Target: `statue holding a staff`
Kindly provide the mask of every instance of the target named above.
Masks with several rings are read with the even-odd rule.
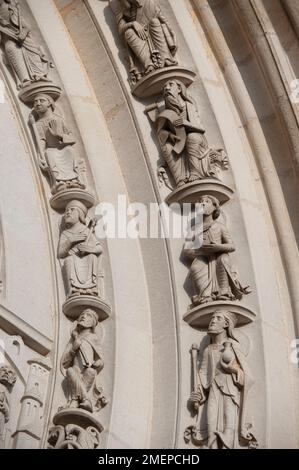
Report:
[[[197,346],[193,345],[191,350],[193,375],[193,388],[189,401],[190,406],[196,414],[196,424],[187,428],[185,434],[185,439],[188,443],[190,439],[196,445],[212,449],[220,448],[229,449],[244,447],[257,447],[257,442],[251,431],[252,426],[247,419],[248,393],[254,383],[249,371],[244,354],[234,332],[238,319],[234,313],[224,310],[218,310],[212,315],[208,328],[209,344],[203,350],[199,350]]]

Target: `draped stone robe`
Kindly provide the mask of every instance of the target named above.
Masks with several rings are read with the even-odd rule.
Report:
[[[248,393],[254,383],[247,365],[245,357],[236,341],[230,339],[233,355],[232,361],[238,370],[237,374],[225,371],[221,364],[221,357],[225,349],[223,344],[217,344],[210,343],[203,351],[199,363],[198,375],[200,387],[206,400],[203,406],[199,407],[194,434],[195,439],[199,442],[207,441],[212,448],[218,448],[219,440],[223,448],[238,448],[241,444],[246,446],[250,442],[256,442],[251,430],[252,425],[248,420]]]
[[[128,46],[131,60],[131,69],[136,65],[135,57],[140,62],[143,68],[142,75],[151,66],[155,68],[160,68],[169,65],[174,65],[178,63],[173,56],[173,52],[175,47],[168,23],[166,19],[163,15],[160,7],[155,0],[140,0],[140,7],[133,6],[128,10],[118,7],[115,12],[120,34],[123,35]],[[146,39],[141,39],[138,35],[133,27],[128,27],[128,24],[137,21],[144,29],[146,33]]]
[[[97,373],[97,369],[102,367],[102,352],[99,337],[94,333],[89,330],[84,330],[78,334],[78,338],[81,343],[80,348],[74,352],[73,347],[73,339],[70,340],[63,354],[61,361],[62,368],[66,369],[70,390],[70,398],[73,400],[78,400],[81,402],[88,398],[92,403],[93,399],[92,393],[93,391],[93,387]]]
[[[84,294],[95,295],[99,295],[98,276],[99,278],[98,267],[98,256],[100,256],[102,249],[100,244],[92,233],[88,243],[95,247],[95,253],[82,255],[79,251],[78,247],[82,242],[72,245],[70,244],[69,237],[72,234],[89,236],[89,230],[84,224],[80,223],[77,225],[63,231],[61,234],[58,247],[58,256],[60,259],[64,259],[63,269],[67,290],[68,297],[74,295]]]
[[[78,186],[82,186],[79,181],[78,168],[73,147],[75,141],[71,134],[70,130],[66,126],[63,118],[54,113],[49,117],[42,117],[37,119],[36,124],[38,135],[44,149],[44,155],[52,178],[53,188],[54,192],[59,183],[70,182]]]
[[[204,134],[205,132],[201,124],[196,104],[191,101],[187,100],[182,110],[166,109],[160,113],[157,119],[157,132],[162,149],[163,156],[175,181],[176,185],[180,185],[184,182],[187,182],[190,178],[194,179],[217,178],[217,173],[216,164],[212,157],[212,153],[217,158],[215,153],[210,148]],[[179,128],[175,126],[174,121],[180,118],[187,122],[183,127]],[[179,143],[174,143],[170,136],[173,134],[179,139]],[[219,164],[221,158],[219,153]]]
[[[243,294],[246,294],[248,288],[243,288],[234,271],[231,264],[230,258],[228,253],[214,253],[206,254],[203,246],[202,249],[185,249],[184,253],[193,260],[190,271],[197,294],[199,303],[206,299],[211,300],[217,300],[221,295],[229,299],[241,299]],[[232,239],[225,225],[214,219],[211,225],[203,227],[203,245],[217,244],[226,244],[231,246],[231,251],[235,251]]]
[[[16,6],[3,2],[0,6],[0,37],[3,48],[5,52],[7,61],[14,73],[18,88],[23,86],[28,83],[40,80],[47,80],[48,69],[49,64],[41,47],[34,42],[29,28],[25,22]]]

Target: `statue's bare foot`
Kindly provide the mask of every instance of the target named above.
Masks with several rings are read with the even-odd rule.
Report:
[[[71,400],[67,406],[69,408],[78,408],[79,404],[78,405],[78,400]]]
[[[227,294],[223,295],[219,295],[217,298],[217,300],[225,300],[223,301],[233,300],[232,297]]]
[[[197,175],[191,174],[189,178],[189,182],[193,182],[199,179],[199,177]]]
[[[79,407],[87,411],[92,412],[92,405],[90,401],[91,400],[86,399],[80,403]]]
[[[165,67],[177,65],[179,63],[175,60],[172,60],[168,58],[166,58],[165,61],[164,66],[165,64]]]
[[[199,304],[203,304],[206,303],[211,302],[213,301],[212,297],[202,297],[199,302]]]
[[[178,182],[177,187],[181,187],[186,183],[184,182],[186,181],[182,180]]]

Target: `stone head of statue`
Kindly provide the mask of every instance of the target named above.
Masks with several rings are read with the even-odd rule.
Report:
[[[199,202],[201,206],[202,210],[203,216],[207,216],[212,214],[214,220],[216,220],[220,215],[220,204],[217,198],[214,197],[209,195],[205,195],[200,198]]]
[[[85,309],[81,314],[77,321],[77,326],[82,329],[90,329],[94,331],[98,323],[98,317],[95,311],[91,309]]]
[[[231,312],[224,310],[215,311],[211,318],[208,328],[208,335],[215,336],[225,331],[226,331],[228,338],[236,339],[234,335],[233,331],[237,323],[237,318],[235,314]]]
[[[50,108],[53,112],[54,111],[55,107],[55,105],[54,101],[49,95],[41,93],[34,97],[33,108],[34,110],[39,116],[44,115]]]
[[[87,210],[86,206],[84,204],[77,200],[73,200],[68,203],[65,210],[64,219],[65,223],[67,227],[71,227],[72,226],[79,222],[83,224],[86,222]]]
[[[4,365],[0,366],[0,383],[1,383],[7,387],[11,387],[15,384],[17,377],[13,369],[7,365]]]

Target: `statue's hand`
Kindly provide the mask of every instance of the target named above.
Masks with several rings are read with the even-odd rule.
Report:
[[[147,39],[147,36],[145,31],[142,25],[136,21],[134,21],[133,24],[133,26],[136,32],[140,39],[145,40]]]
[[[80,244],[78,247],[80,253],[83,254],[92,254],[96,252],[96,247],[97,246],[93,245]]]
[[[49,168],[46,160],[44,159],[46,158],[39,158],[39,165],[42,171],[45,171],[49,169],[47,168]]]
[[[82,343],[83,342],[79,339],[77,338],[73,341],[73,345],[72,346],[74,351],[76,351],[81,347]]]
[[[26,28],[22,28],[18,36],[18,40],[21,45],[25,40],[28,34],[28,30]]]
[[[189,400],[189,402],[193,407],[196,410],[198,410],[199,406],[205,401],[205,398],[202,393],[201,390],[198,389],[198,390],[191,392]]]
[[[33,126],[35,123],[35,119],[33,114],[32,111],[29,115],[28,121],[29,123],[29,125]]]

